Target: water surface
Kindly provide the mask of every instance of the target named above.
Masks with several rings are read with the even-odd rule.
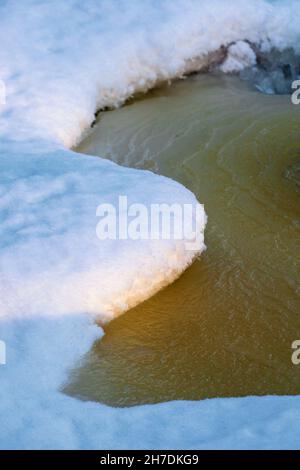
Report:
[[[251,89],[237,78],[206,75],[199,75],[158,89],[118,110],[101,113],[92,133],[78,147],[77,151],[103,156],[122,165],[147,169],[176,179],[193,191],[205,206],[209,221],[206,232],[207,251],[178,281],[152,298],[106,326],[104,338],[95,344],[81,368],[75,372],[65,392],[83,399],[99,401],[115,406],[123,406],[177,399],[201,399],[211,397],[300,393],[300,368],[291,364],[291,342],[300,337],[300,289],[299,284],[300,248],[300,107],[292,106],[289,96],[266,96]]]

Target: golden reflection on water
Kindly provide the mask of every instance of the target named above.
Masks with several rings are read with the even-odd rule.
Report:
[[[74,372],[72,382],[64,390],[72,395],[117,406],[123,406],[177,399],[199,399],[211,397],[300,393],[300,368],[291,364],[291,343],[300,337],[300,247],[300,107],[292,106],[289,96],[266,96],[252,90],[237,78],[201,75],[156,90],[118,110],[100,114],[98,124],[77,150],[83,152],[103,156],[123,165],[148,169],[174,178],[192,190],[205,205],[209,220],[206,235],[207,252],[178,281],[151,299],[112,322],[105,328],[106,336],[96,343],[80,369]]]

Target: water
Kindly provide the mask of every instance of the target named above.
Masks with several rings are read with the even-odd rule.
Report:
[[[237,78],[206,75],[199,75],[161,88],[133,101],[122,109],[101,113],[92,133],[79,146],[78,151],[103,156],[123,165],[148,169],[174,178],[192,190],[205,205],[209,220],[206,235],[207,251],[178,281],[152,298],[106,326],[104,339],[96,343],[80,368],[73,373],[71,383],[65,388],[65,392],[83,399],[103,402],[117,407],[179,399],[197,400],[212,397],[300,393],[300,369],[291,364],[291,343],[300,337],[300,288],[299,283],[300,249],[300,107],[292,106],[289,96],[266,96],[255,91]]]

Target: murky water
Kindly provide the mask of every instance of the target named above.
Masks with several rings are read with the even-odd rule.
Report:
[[[104,156],[123,165],[150,169],[178,180],[192,190],[205,205],[209,220],[206,234],[207,252],[175,283],[151,299],[106,326],[104,339],[96,343],[81,368],[74,373],[73,381],[65,390],[72,395],[117,406],[123,406],[177,399],[200,399],[211,397],[300,393],[300,368],[291,364],[291,343],[300,336],[300,107],[292,105],[288,96],[266,96],[252,90],[237,78],[200,75],[154,91],[119,110],[101,113],[95,131],[79,146],[78,151]]]

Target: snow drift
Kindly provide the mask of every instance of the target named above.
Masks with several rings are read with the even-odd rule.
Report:
[[[95,211],[99,202],[113,202],[120,193],[127,195],[131,201],[197,204],[195,197],[179,184],[150,173],[121,168],[109,162],[75,154],[68,149],[75,145],[92,123],[97,109],[118,106],[137,91],[145,91],[160,82],[181,76],[190,71],[206,69],[215,64],[230,72],[254,63],[253,51],[246,44],[254,44],[262,50],[297,48],[299,32],[298,1],[268,2],[264,0],[214,0],[210,2],[198,0],[101,0],[71,1],[13,0],[0,2],[0,78],[6,87],[6,104],[1,107],[0,124],[1,141],[0,212],[1,218],[0,335],[7,345],[7,366],[1,366],[0,413],[0,448],[25,448],[226,447],[246,447],[297,446],[294,436],[299,399],[217,400],[200,403],[173,403],[120,411],[93,404],[83,404],[60,394],[59,389],[66,377],[67,369],[79,359],[101,333],[86,313],[107,320],[131,307],[174,279],[191,263],[195,254],[184,250],[184,241],[107,243],[100,246],[95,234]],[[274,436],[269,432],[274,425]],[[204,230],[204,217],[200,229]]]

